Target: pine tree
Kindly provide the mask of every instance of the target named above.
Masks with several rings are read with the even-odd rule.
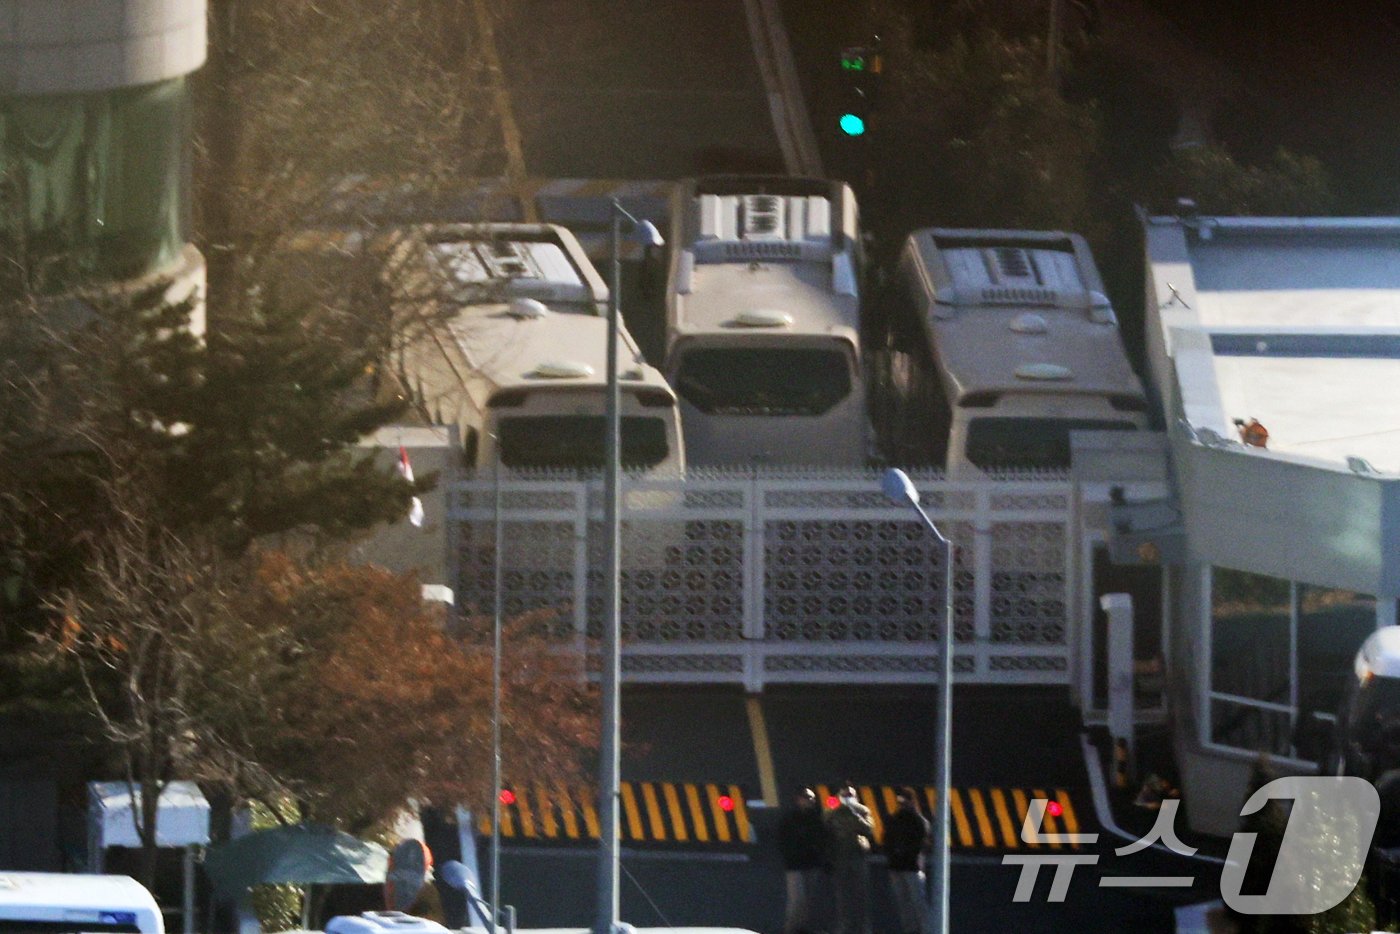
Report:
[[[401,402],[378,403],[362,389],[380,353],[372,339],[361,342],[334,332],[335,321],[315,320],[301,311],[270,308],[245,321],[229,322],[208,337],[201,383],[180,400],[175,412],[186,427],[165,467],[165,482],[172,493],[172,520],[177,527],[213,526],[226,547],[239,552],[255,537],[300,529],[335,538],[403,515],[410,489],[396,475],[373,468],[369,454],[354,454],[355,441],[402,414]]]

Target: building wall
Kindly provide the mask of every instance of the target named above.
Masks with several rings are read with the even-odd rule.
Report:
[[[82,93],[140,86],[186,75],[203,65],[206,53],[206,0],[0,0],[0,97]]]
[[[190,92],[186,77],[204,62],[206,53],[206,0],[0,0],[0,253],[20,259],[6,273],[19,277],[18,287],[43,294],[61,294],[77,286],[137,287],[171,279],[185,296],[196,293],[195,324],[203,321],[204,258],[190,245]]]

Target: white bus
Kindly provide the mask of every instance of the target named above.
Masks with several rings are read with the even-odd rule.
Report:
[[[389,271],[396,319],[405,332],[396,360],[399,380],[426,421],[458,426],[468,467],[490,471],[498,461],[507,470],[601,468],[604,460],[604,420],[606,381],[607,289],[572,234],[562,227],[540,224],[494,224],[425,228],[397,249]],[[644,363],[636,344],[624,328],[618,335],[623,466],[636,470],[679,474],[685,463],[676,397],[658,370]]]
[[[0,932],[138,932],[142,934],[163,934],[165,929],[161,911],[147,888],[128,876],[26,872],[0,872]]]
[[[697,465],[781,465],[864,466],[872,454],[860,340],[860,286],[862,255],[855,198],[848,185],[823,180],[775,177],[719,176],[680,182],[672,212],[672,255],[667,292],[666,374],[679,395],[689,463]]]
[[[1037,231],[922,229],[909,236],[871,324],[870,352],[877,431],[886,453],[897,463],[943,467],[952,477],[974,477],[997,471],[1069,468],[1071,430],[1136,430],[1148,427],[1147,397],[1125,354],[1115,315],[1084,239],[1076,234]]]

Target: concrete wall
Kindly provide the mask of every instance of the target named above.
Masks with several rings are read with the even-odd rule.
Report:
[[[1395,548],[1400,521],[1400,481],[1392,477],[1367,476],[1291,460],[1281,455],[1261,456],[1239,445],[1220,448],[1193,443],[1177,435],[1171,448],[1192,558],[1204,562],[1321,586],[1342,587],[1392,600],[1400,591],[1400,553]]]
[[[0,0],[0,96],[35,95],[100,91],[145,84],[181,76],[200,68],[206,57],[206,0]]]

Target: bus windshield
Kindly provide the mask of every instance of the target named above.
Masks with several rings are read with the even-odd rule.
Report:
[[[547,468],[602,469],[605,460],[604,417],[600,415],[544,415],[508,417],[498,425],[501,463],[510,468]],[[652,467],[664,461],[669,453],[665,421],[658,417],[626,416],[621,419],[621,461],[624,467]]]
[[[1052,419],[1033,417],[984,417],[971,420],[968,427],[966,446],[966,459],[980,469],[1060,469],[1069,467],[1071,460],[1069,432],[1079,430],[1135,430],[1136,426],[1130,422],[1092,419]]]
[[[722,415],[821,415],[850,395],[852,378],[849,356],[842,348],[762,348],[700,348],[687,351],[682,357],[677,378],[677,389],[681,396],[704,413]]]

